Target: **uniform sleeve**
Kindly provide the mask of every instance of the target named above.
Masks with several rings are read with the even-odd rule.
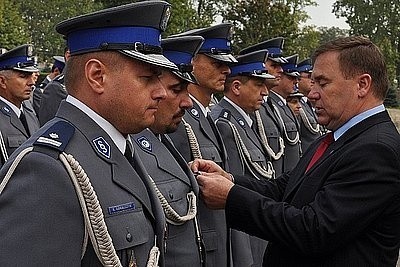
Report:
[[[84,233],[83,216],[72,183],[61,162],[41,153],[31,152],[25,156],[17,168],[0,196],[0,243],[2,247],[0,255],[0,266],[80,266],[80,262]],[[0,172],[0,178],[4,176],[11,163],[9,161]]]

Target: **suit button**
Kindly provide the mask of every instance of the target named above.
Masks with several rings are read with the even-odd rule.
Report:
[[[132,237],[131,233],[128,232],[126,236],[126,240],[129,242],[132,242]]]

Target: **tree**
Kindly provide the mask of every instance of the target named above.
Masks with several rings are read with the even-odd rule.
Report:
[[[275,37],[280,36],[285,37],[285,54],[295,53],[297,44],[295,40],[300,36],[300,23],[305,22],[308,16],[304,11],[305,6],[316,5],[313,0],[300,1],[296,0],[229,0],[222,13],[224,20],[234,23],[235,27],[235,32],[233,46],[236,51],[247,46]]]
[[[55,25],[60,22],[68,18],[101,9],[102,5],[92,0],[68,1],[67,3],[63,0],[37,0],[33,1],[19,0],[10,0],[20,7],[20,11],[23,15],[24,20],[28,26],[28,30],[26,31],[30,36],[40,61],[44,61],[51,58],[53,55],[60,54],[62,55],[65,46],[65,42],[60,34],[55,31]]]
[[[365,0],[361,1],[357,0],[342,0],[334,2],[334,11],[337,16],[345,17],[347,22],[351,28],[350,33],[356,35],[363,35],[368,37],[379,46],[385,56],[391,82],[397,81],[400,77],[400,59],[399,55],[400,51],[400,37],[399,33],[400,27],[399,23],[400,18],[400,14],[398,11],[400,8],[400,2],[398,1]]]
[[[0,3],[0,34],[1,38],[0,45],[1,48],[11,49],[19,45],[20,45],[32,42],[28,34],[27,35],[28,29],[27,25],[24,21],[19,10],[19,5],[15,5],[11,0],[2,0]]]

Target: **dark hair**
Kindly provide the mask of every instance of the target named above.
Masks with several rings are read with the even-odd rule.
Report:
[[[313,63],[318,56],[327,52],[339,52],[339,56],[338,58],[341,72],[346,79],[365,73],[369,74],[372,79],[372,89],[373,95],[379,99],[384,100],[388,90],[388,79],[386,66],[384,58],[379,48],[366,37],[358,36],[352,36],[348,37],[341,37],[324,44],[317,48],[312,57]]]

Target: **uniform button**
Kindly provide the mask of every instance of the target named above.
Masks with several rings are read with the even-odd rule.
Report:
[[[132,237],[131,233],[127,233],[126,238],[126,239],[128,242],[132,242]]]
[[[174,196],[172,192],[169,192],[169,196],[171,200],[175,197]]]

